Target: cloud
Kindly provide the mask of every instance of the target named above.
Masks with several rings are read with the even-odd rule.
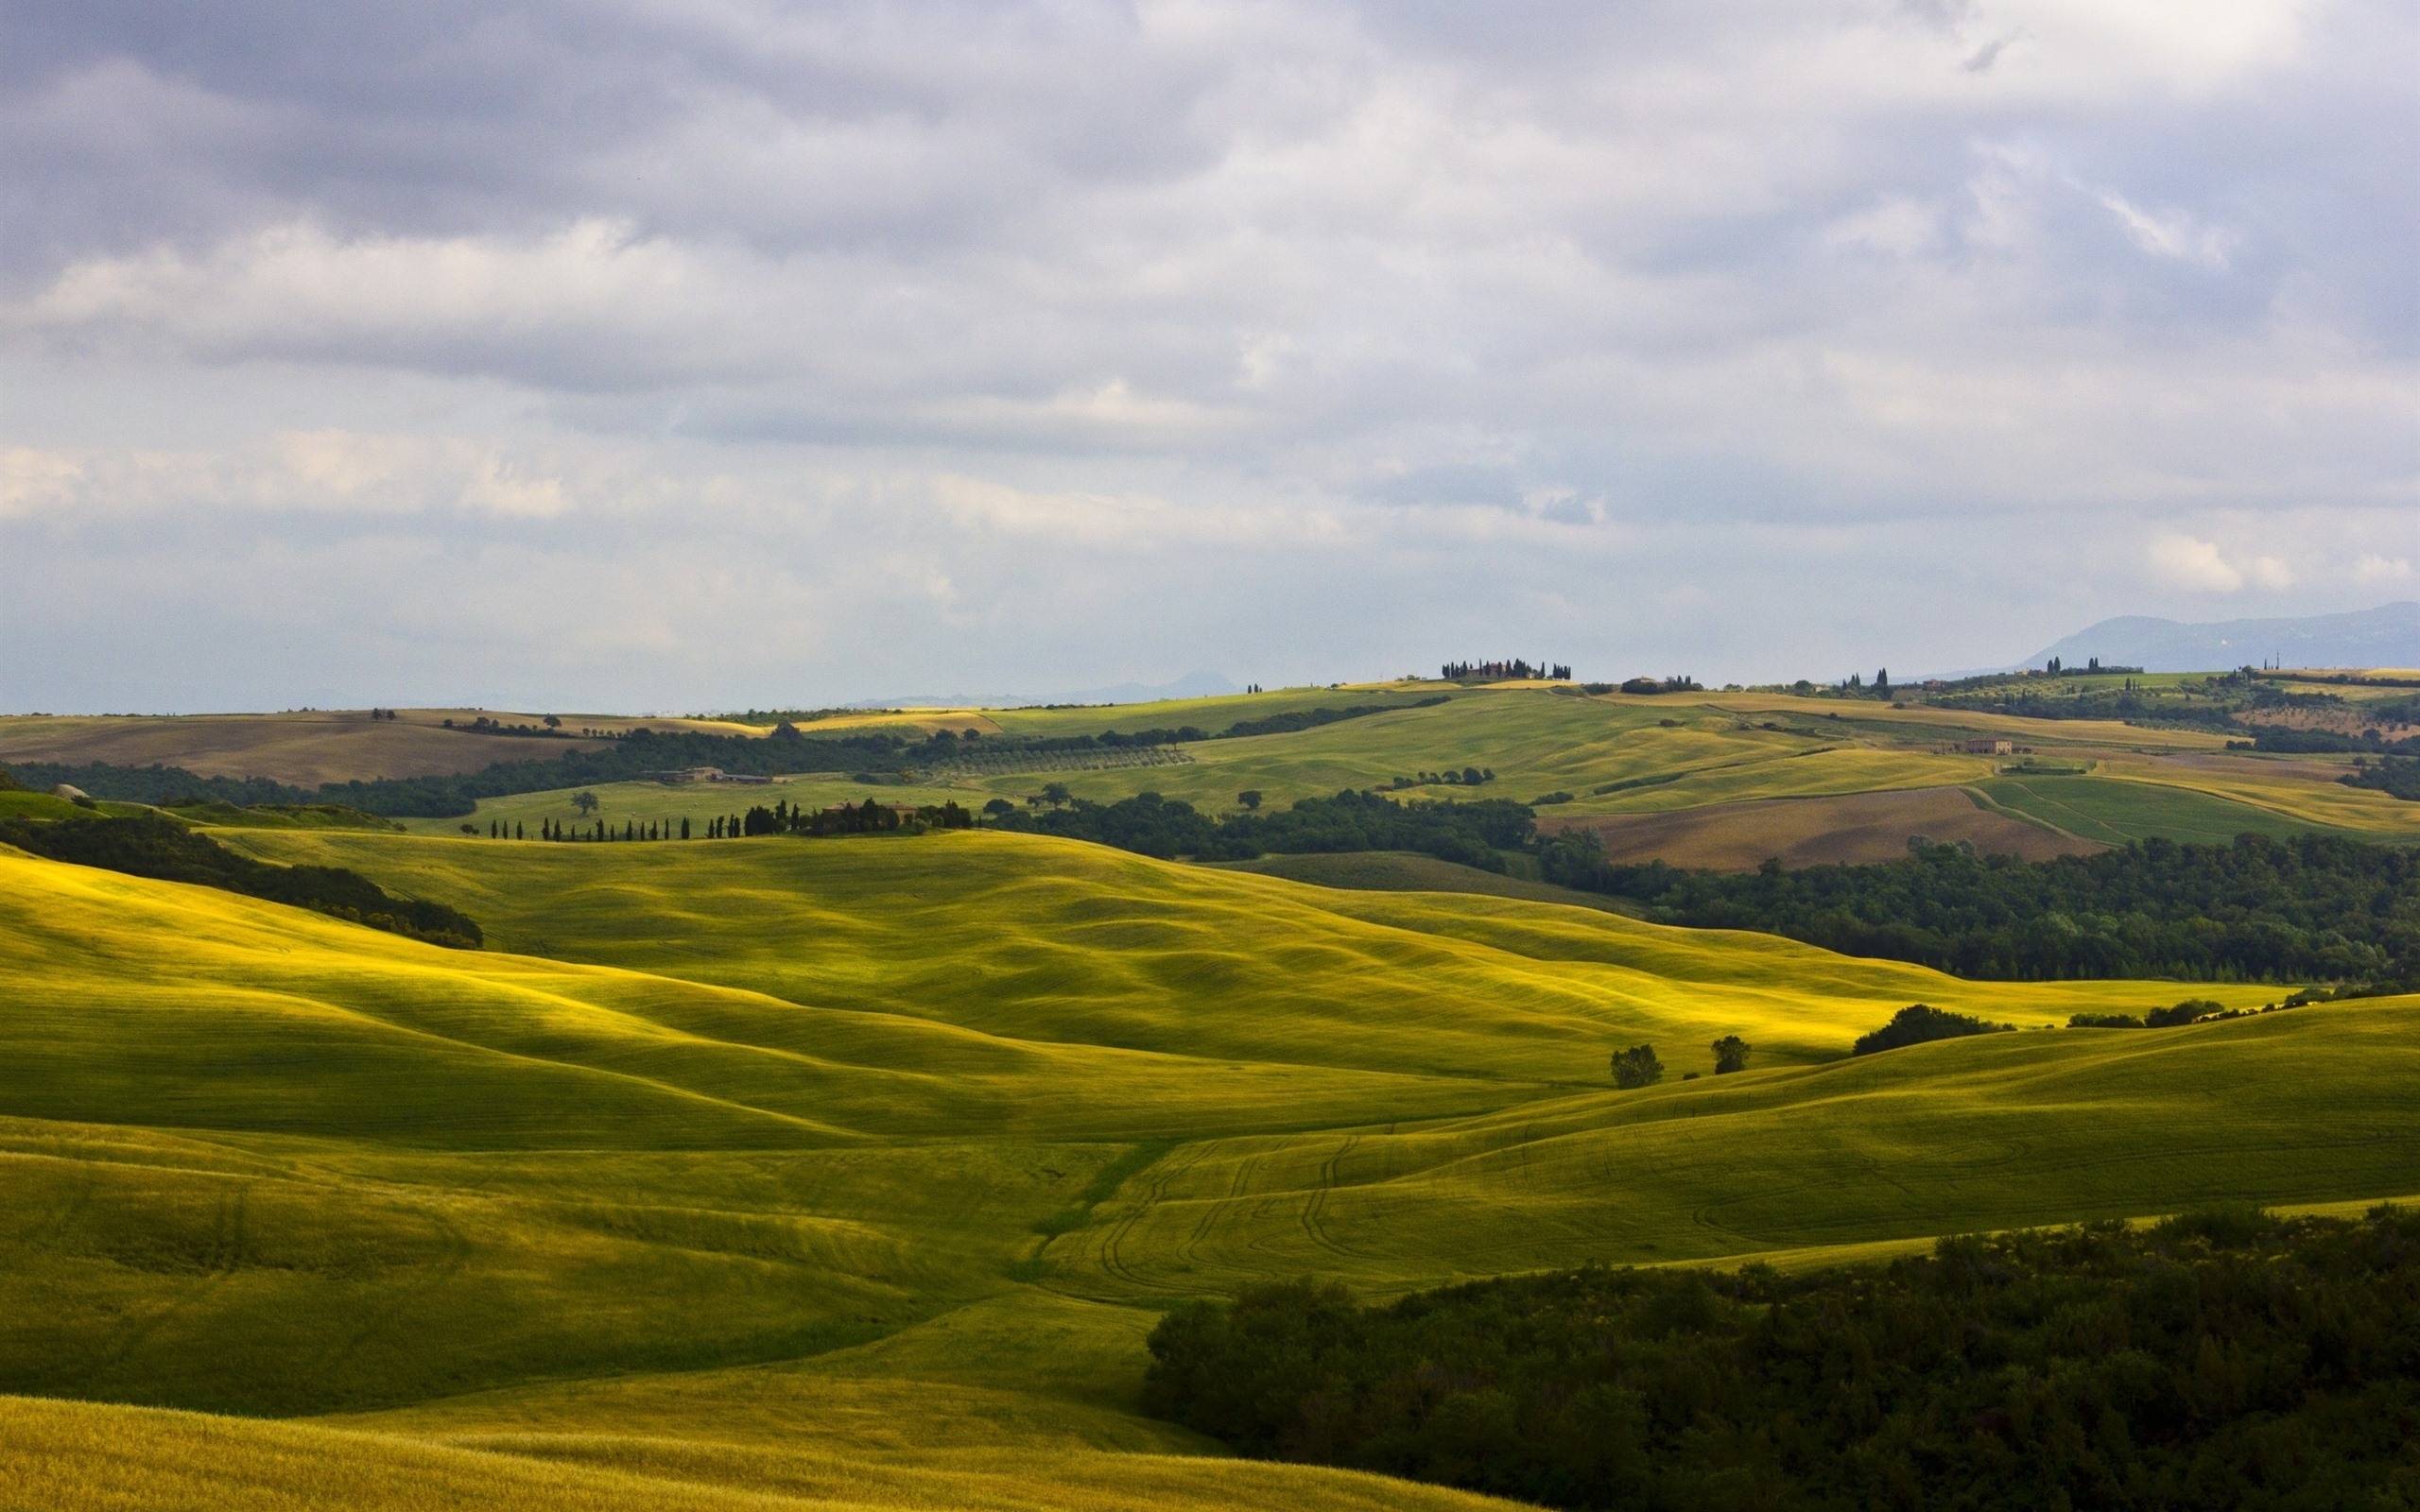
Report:
[[[2279,592],[2294,585],[2296,576],[2282,558],[2269,553],[2230,558],[2214,542],[2173,530],[2163,530],[2152,537],[2148,547],[2148,558],[2155,576],[2173,585],[2199,593],[2233,593],[2248,586]]]
[[[0,453],[0,517],[73,527],[92,521],[225,512],[320,517],[474,516],[554,518],[575,507],[565,480],[503,448],[461,438],[370,435],[326,429],[278,434],[258,447],[240,452],[61,453],[19,447]]]
[[[2222,229],[2200,225],[2189,213],[2172,209],[2157,213],[2142,210],[2114,192],[2102,192],[2097,198],[2118,220],[2135,245],[2144,251],[2156,256],[2197,262],[2221,270],[2227,266],[2229,248],[2235,238]]]
[[[19,10],[0,98],[0,378],[10,397],[0,581],[12,594],[125,565],[104,524],[225,532],[259,551],[398,586],[330,596],[328,612],[390,617],[396,646],[436,634],[411,609],[473,560],[632,593],[631,656],[681,666],[684,637],[832,648],[765,629],[749,593],[819,627],[893,612],[933,625],[892,686],[982,682],[956,659],[1018,646],[1065,668],[1006,667],[1000,687],[1158,679],[1198,663],[1200,636],[1257,634],[1418,665],[1452,632],[1615,637],[1613,604],[1652,602],[1654,541],[1688,540],[1691,583],[1825,542],[1828,598],[1890,594],[1876,542],[1928,543],[1895,571],[1990,593],[2017,649],[2106,614],[2284,587],[2334,604],[2409,556],[2389,522],[2411,509],[2420,347],[2411,14],[2364,0],[2220,0],[2191,8],[2088,0],[1651,0],[1620,8],[1528,0],[1486,11],[1351,1],[840,0],[822,5],[429,0],[350,15],[340,37],[256,0],[178,9],[41,0]],[[2003,662],[2007,647],[1895,649],[1806,603],[1764,638],[1851,665]],[[125,609],[138,623],[245,624],[233,577]],[[2142,540],[2089,572],[2006,549],[1971,564],[1962,541]],[[1192,627],[1169,669],[1083,662],[1134,640],[1124,615]],[[548,620],[485,623],[544,665]]]

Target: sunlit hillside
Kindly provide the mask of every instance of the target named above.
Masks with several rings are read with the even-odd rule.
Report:
[[[492,948],[452,952],[225,893],[0,854],[0,1017],[13,1053],[0,1069],[0,1389],[43,1397],[343,1422],[311,1427],[12,1400],[0,1486],[33,1503],[96,1506],[103,1484],[140,1487],[130,1505],[487,1505],[510,1495],[564,1505],[1478,1505],[1470,1500],[1297,1468],[1200,1461],[1214,1446],[1135,1415],[1144,1336],[1165,1299],[1313,1271],[1385,1295],[1446,1279],[1576,1263],[1691,1261],[1908,1240],[1953,1229],[2163,1211],[2216,1195],[2300,1203],[2399,1195],[2420,1185],[2420,1002],[2378,999],[2156,1033],[2046,1029],[2075,1011],[2171,1003],[2173,983],[1976,984],[1758,936],[1694,933],[1517,897],[1341,890],[1010,833],[594,847],[453,840],[366,832],[227,829],[220,838],[263,858],[342,865],[478,918]],[[1848,1040],[1915,1000],[2029,1025],[2023,1031],[1848,1060]],[[1644,1092],[1609,1090],[1610,1051],[1654,1042],[1674,1076]],[[1730,1032],[1757,1047],[1748,1073],[1680,1081]],[[2194,989],[2257,1006],[2275,988]]]

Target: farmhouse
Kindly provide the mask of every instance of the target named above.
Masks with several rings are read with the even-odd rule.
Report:
[[[688,768],[666,770],[648,773],[648,777],[665,783],[694,782],[714,782],[756,785],[769,784],[776,780],[769,776],[729,773],[716,766],[698,766]]]
[[[2013,741],[2002,738],[1979,738],[1966,741],[1963,747],[1966,753],[1981,755],[2014,755],[2015,748]]]

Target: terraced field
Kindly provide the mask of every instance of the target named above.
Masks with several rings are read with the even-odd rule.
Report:
[[[2213,1195],[2313,1202],[2397,1195],[2420,1186],[2420,1001],[2377,1000],[2164,1032],[2029,1031],[1849,1061],[1847,1040],[1916,999],[2035,1026],[2182,996],[2169,983],[1973,984],[1762,936],[1694,933],[1524,898],[1330,888],[1011,834],[580,847],[293,829],[219,833],[256,856],[341,865],[472,912],[493,948],[454,953],[231,895],[0,854],[0,1502],[132,1505],[1007,1506],[1480,1506],[1488,1503],[1329,1472],[1201,1459],[1214,1447],[1133,1415],[1143,1336],[1164,1299],[1310,1270],[1385,1294],[1452,1277],[1598,1259],[1674,1263],[1907,1241],[1946,1229],[2160,1211]],[[1733,1031],[1757,1045],[1754,1070],[1621,1093],[1605,1088],[1608,1051],[1647,1040],[1682,1074]],[[2248,1006],[2277,988],[2195,989]]]

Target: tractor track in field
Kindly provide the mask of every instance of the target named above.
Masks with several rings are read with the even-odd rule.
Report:
[[[455,1280],[465,1269],[473,1246],[461,1229],[443,1212],[429,1209],[424,1215],[447,1242],[444,1254],[419,1280],[406,1287],[372,1313],[345,1338],[316,1361],[316,1369],[323,1377],[348,1362],[375,1334],[424,1298]]]
[[[174,1297],[130,1330],[93,1375],[96,1383],[120,1369],[148,1341],[174,1319],[199,1308],[209,1297],[230,1282],[240,1268],[251,1180],[242,1180],[235,1194],[221,1198],[215,1213],[216,1222],[199,1280],[193,1287]]]

